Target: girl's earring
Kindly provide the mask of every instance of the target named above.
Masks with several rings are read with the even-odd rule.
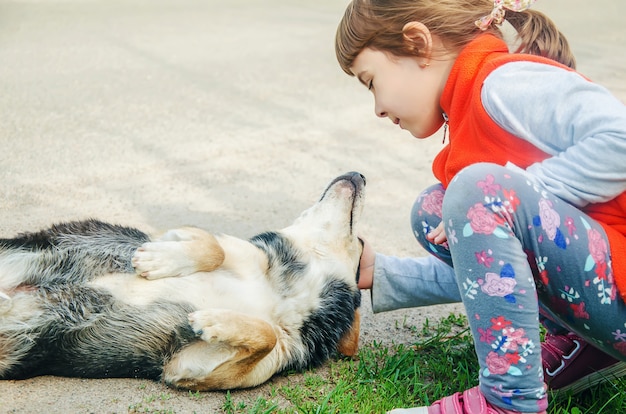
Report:
[[[425,68],[430,66],[430,63],[423,63],[419,65],[421,68]]]

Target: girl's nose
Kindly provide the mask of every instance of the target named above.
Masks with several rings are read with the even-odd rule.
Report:
[[[387,112],[382,109],[379,105],[375,104],[375,110],[376,116],[383,118],[387,117]]]

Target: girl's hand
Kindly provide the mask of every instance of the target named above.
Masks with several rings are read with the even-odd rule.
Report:
[[[444,243],[447,241],[447,237],[445,233],[443,221],[436,228],[432,230],[426,235],[427,239],[433,243],[434,244],[439,245]]]
[[[363,247],[360,260],[359,267],[359,279],[357,284],[360,289],[371,289],[373,284],[373,280],[374,264],[376,255],[370,244],[363,238],[359,237],[360,243],[361,241]]]

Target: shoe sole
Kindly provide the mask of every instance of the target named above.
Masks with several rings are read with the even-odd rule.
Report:
[[[553,395],[559,395],[565,393],[577,394],[587,389],[595,386],[603,382],[626,376],[626,362],[618,362],[618,363],[588,375],[587,376],[559,389],[551,390]]]

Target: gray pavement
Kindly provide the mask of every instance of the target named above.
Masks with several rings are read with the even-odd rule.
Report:
[[[361,231],[380,252],[401,256],[424,254],[414,243],[407,222],[414,196],[433,181],[429,163],[441,147],[441,136],[419,142],[390,124],[375,118],[369,93],[339,69],[333,51],[334,32],[347,1],[328,0],[204,1],[182,0],[0,0],[0,238],[46,226],[56,221],[95,217],[156,232],[187,224],[243,237],[285,226],[315,199],[328,180],[343,172],[357,169],[368,178],[368,197]],[[225,399],[224,392],[192,396],[149,381],[116,379],[90,380],[45,377],[24,381],[0,381],[0,413],[100,413],[157,410],[176,412],[218,412]],[[548,12],[568,36],[578,58],[580,71],[626,100],[626,29],[623,23],[626,1],[539,0],[537,8]],[[362,341],[411,341],[410,331],[401,325],[420,325],[426,317],[434,320],[460,307],[443,306],[372,315],[366,299]],[[268,397],[270,385],[231,394],[235,400],[252,401],[259,396]],[[274,379],[274,385],[302,379],[296,375]]]

